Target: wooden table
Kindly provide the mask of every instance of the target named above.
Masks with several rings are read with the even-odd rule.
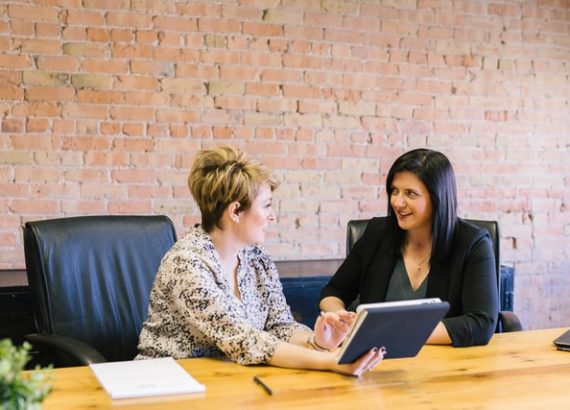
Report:
[[[257,408],[278,409],[443,409],[552,409],[570,408],[570,352],[556,351],[551,341],[567,329],[560,328],[495,335],[487,347],[455,348],[445,346],[425,346],[416,358],[388,360],[380,364],[375,371],[366,373],[361,379],[325,372],[282,369],[264,366],[241,366],[222,359],[191,359],[178,362],[208,389],[205,393],[192,396],[112,402],[96,380],[87,366],[53,370],[53,391],[44,403],[44,409],[67,409],[125,407],[143,409],[213,409]],[[274,391],[270,397],[251,379],[258,374]]]

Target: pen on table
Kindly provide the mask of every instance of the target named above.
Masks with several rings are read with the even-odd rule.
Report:
[[[253,379],[253,381],[261,387],[268,395],[272,395],[272,391],[270,387],[262,381],[260,377],[256,376],[254,376]]]

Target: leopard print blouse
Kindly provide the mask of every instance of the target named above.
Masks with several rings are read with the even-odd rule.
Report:
[[[144,323],[139,339],[137,359],[171,356],[177,359],[184,358],[226,355],[232,360],[241,364],[255,364],[266,363],[273,355],[279,341],[288,341],[295,332],[312,330],[298,323],[294,319],[284,297],[276,268],[266,251],[261,246],[254,246],[243,249],[238,255],[238,284],[241,300],[232,293],[228,282],[222,271],[218,256],[211,238],[200,226],[196,225],[170,249],[163,259],[152,287],[147,319]]]

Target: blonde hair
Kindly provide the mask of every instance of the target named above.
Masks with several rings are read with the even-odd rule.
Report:
[[[188,179],[188,186],[193,197],[197,203],[201,213],[202,227],[206,232],[210,232],[215,226],[221,228],[220,221],[224,211],[230,203],[238,201],[240,211],[245,211],[249,209],[258,192],[260,185],[267,183],[273,191],[278,185],[269,168],[259,161],[250,158],[243,152],[231,146],[222,146],[199,151],[194,161]]]

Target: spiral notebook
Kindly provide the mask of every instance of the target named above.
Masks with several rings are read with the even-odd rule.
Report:
[[[341,348],[338,359],[339,364],[352,363],[359,357],[374,347],[385,347],[387,351],[383,359],[390,359],[416,356],[438,323],[444,316],[449,309],[449,302],[443,302],[438,298],[423,299],[358,305],[357,310],[357,315],[347,338]]]

